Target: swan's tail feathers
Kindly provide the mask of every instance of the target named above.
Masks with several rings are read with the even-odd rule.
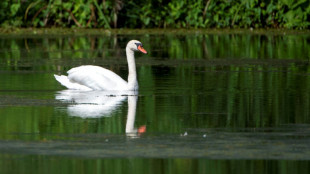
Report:
[[[68,89],[81,90],[91,90],[91,89],[85,86],[81,85],[77,83],[74,83],[69,80],[67,76],[63,75],[56,75],[54,74],[55,79],[62,85],[68,88]]]

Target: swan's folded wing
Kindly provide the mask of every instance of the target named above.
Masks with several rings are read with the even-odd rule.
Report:
[[[91,90],[91,89],[83,85],[77,84],[79,83],[74,83],[70,82],[70,81],[67,76],[61,75],[62,76],[54,75],[55,79],[64,86],[68,88],[68,89],[83,90]]]
[[[113,72],[104,68],[96,66],[88,65],[86,66],[82,66],[74,68],[68,71],[68,77],[71,82],[86,86],[94,90],[122,90],[126,88],[127,86],[127,82],[123,80],[123,79]]]

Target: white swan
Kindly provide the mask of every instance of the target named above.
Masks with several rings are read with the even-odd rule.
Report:
[[[67,72],[69,76],[60,75],[62,76],[54,75],[56,80],[69,89],[84,90],[138,90],[138,86],[135,61],[134,55],[134,51],[139,51],[147,55],[147,51],[143,47],[141,42],[136,40],[132,40],[127,43],[126,49],[126,53],[128,65],[129,72],[128,77],[128,83],[119,76],[113,72],[107,69],[98,66],[88,65],[81,66],[71,69]]]

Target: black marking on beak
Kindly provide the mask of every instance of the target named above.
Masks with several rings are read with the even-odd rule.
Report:
[[[143,47],[142,43],[135,43],[137,47],[139,46]]]

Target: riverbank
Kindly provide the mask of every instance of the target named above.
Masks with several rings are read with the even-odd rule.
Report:
[[[88,35],[110,35],[117,34],[126,35],[131,34],[129,35],[152,34],[178,34],[182,35],[187,34],[246,34],[244,33],[251,34],[267,35],[271,34],[275,35],[300,34],[310,34],[310,30],[299,30],[277,29],[92,29],[70,28],[0,28],[0,36],[12,35],[16,36],[20,35],[24,36],[29,35],[35,36],[36,35],[83,35],[81,36]]]

